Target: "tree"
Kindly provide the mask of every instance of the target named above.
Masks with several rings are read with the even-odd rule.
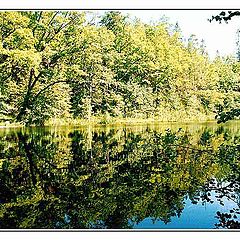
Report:
[[[239,117],[240,115],[240,108],[238,107],[230,107],[228,106],[227,108],[223,106],[221,106],[219,110],[218,114],[216,117],[218,120],[218,122],[225,122]],[[214,16],[213,15],[211,19],[209,19],[210,22],[214,20],[219,22],[220,23],[223,21],[225,21],[225,23],[228,23],[233,17],[240,16],[240,11],[223,11],[218,14],[219,15]],[[239,98],[238,97],[237,102],[239,102]],[[239,52],[237,52],[237,55],[239,55]],[[230,81],[234,81],[233,79]],[[238,103],[237,105],[239,105]]]
[[[187,42],[183,39],[181,31],[178,25],[171,25],[165,19],[153,24],[146,24],[137,19],[132,19],[118,11],[109,11],[98,18],[87,12],[63,11],[32,11],[24,12],[19,12],[1,12],[0,17],[1,32],[0,47],[0,111],[4,118],[11,118],[16,121],[26,124],[43,125],[60,118],[69,119],[86,119],[90,121],[98,119],[102,123],[106,123],[114,117],[154,118],[165,121],[212,119],[217,106],[230,96],[235,99],[239,88],[238,64],[232,59],[210,61],[203,41],[199,41],[193,34]]]
[[[114,86],[115,88],[114,74],[112,70],[114,63],[114,50],[113,46],[114,38],[114,34],[110,31],[104,28],[98,28],[88,25],[82,28],[81,38],[75,41],[81,51],[78,53],[74,60],[71,61],[71,66],[69,66],[68,73],[74,81],[70,84],[72,88],[72,109],[75,116],[87,117],[90,121],[92,115],[100,115],[109,112],[114,112],[111,105],[113,104],[114,98]]]
[[[67,84],[71,80],[66,76],[65,71],[66,67],[69,62],[69,57],[79,50],[76,45],[74,39],[76,35],[81,33],[81,25],[83,22],[83,13],[67,11],[51,11],[47,12],[39,11],[34,12],[30,11],[28,12],[1,12],[0,16],[1,28],[1,45],[0,49],[1,55],[1,75],[0,79],[2,88],[8,89],[8,100],[13,106],[14,110],[12,114],[17,121],[21,121],[29,123],[42,123],[51,116],[53,116],[59,108],[57,101],[63,99],[63,94],[57,96],[61,92],[66,92]],[[51,108],[52,113],[47,112]],[[50,101],[46,102],[47,98]]]

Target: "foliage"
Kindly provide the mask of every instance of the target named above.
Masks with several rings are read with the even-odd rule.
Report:
[[[238,63],[232,63],[225,65],[224,69],[231,67],[229,68],[234,68],[230,72],[225,70],[223,74],[225,76],[221,84],[221,89],[225,89],[224,85],[228,85],[227,89],[229,90],[229,87],[233,87],[235,91],[239,92],[239,71],[238,73],[239,65],[239,58],[240,54],[239,47],[239,32],[238,30],[237,51]],[[218,120],[218,122],[225,122],[236,118],[238,119],[240,115],[240,111],[239,104],[234,104],[234,105],[229,107],[229,105],[225,106],[226,105],[221,105],[218,109],[218,113],[216,117]],[[224,20],[226,24],[228,21],[232,20],[233,17],[240,16],[240,11],[223,11],[218,14],[218,15],[214,16],[213,15],[211,19],[209,19],[210,22],[214,20],[220,23]],[[238,103],[239,103],[239,97],[238,95],[237,102]]]
[[[204,46],[204,41],[199,41],[193,34],[187,41],[183,40],[179,26],[174,26],[164,20],[153,24],[145,24],[137,19],[133,20],[117,11],[110,11],[99,17],[99,22],[88,12],[68,11],[19,11],[17,12],[0,12],[1,33],[0,56],[0,113],[2,118],[9,118],[28,125],[43,125],[53,119],[85,119],[90,121],[96,117],[102,118],[102,122],[107,122],[114,117],[129,118],[151,118],[162,121],[191,120],[204,120],[213,119],[223,101],[231,96],[237,100],[239,89],[239,64],[236,59],[229,57],[223,58],[217,57],[214,61],[210,60]],[[230,107],[234,107],[234,101]]]
[[[238,16],[240,16],[240,11],[235,11],[229,10],[231,11],[221,11],[218,15],[214,16],[213,15],[211,19],[209,19],[210,22],[214,20],[217,21],[221,22],[220,23],[224,20],[226,22],[230,21],[233,17]]]

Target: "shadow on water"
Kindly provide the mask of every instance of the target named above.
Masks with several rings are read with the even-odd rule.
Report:
[[[240,133],[239,122],[221,126],[216,124],[162,125],[151,125],[132,127],[83,128],[79,129],[55,128],[1,129],[0,134],[0,228],[34,229],[45,228],[51,229],[62,228],[93,229],[104,228],[109,229],[144,228],[229,228],[240,228],[240,185],[240,148],[239,141]]]

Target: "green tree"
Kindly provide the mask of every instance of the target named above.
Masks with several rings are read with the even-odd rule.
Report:
[[[218,113],[216,117],[218,120],[218,122],[225,122],[232,119],[239,118],[240,114],[239,101],[239,94],[233,104],[234,105],[229,104],[231,105],[225,103],[225,106],[220,106]],[[225,23],[228,23],[232,18],[240,15],[240,12],[238,11],[222,11],[217,15],[212,17],[209,21],[216,21],[220,23],[222,23],[222,21],[225,21]],[[230,84],[235,83],[234,85],[234,89],[239,92],[239,76],[236,81],[236,77],[230,77],[232,78],[229,80],[225,82],[224,80],[222,84],[227,84],[229,88],[229,83],[230,82]],[[239,48],[239,43],[237,40],[237,48]],[[237,56],[239,56],[239,51],[237,51]],[[239,68],[235,68],[236,64],[233,68],[237,69]]]
[[[69,58],[73,53],[77,51],[74,42],[74,37],[76,33],[80,34],[80,30],[83,19],[83,14],[78,12],[63,11],[53,11],[45,12],[41,11],[33,12],[3,12],[0,14],[1,30],[1,65],[1,87],[8,89],[7,99],[11,104],[14,110],[12,113],[16,120],[31,123],[42,124],[45,120],[59,112],[61,108],[68,110],[63,105],[59,107],[58,101],[67,101],[68,95],[62,94],[68,92],[66,82],[70,82],[65,73],[65,69]]]

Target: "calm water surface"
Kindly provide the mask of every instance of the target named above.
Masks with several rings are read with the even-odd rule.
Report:
[[[66,228],[81,229],[86,228],[99,229],[189,229],[240,228],[240,143],[240,123],[236,121],[221,125],[213,123],[199,124],[188,124],[129,126],[93,128],[36,128],[14,129],[0,129],[0,229],[7,229],[51,229]]]

